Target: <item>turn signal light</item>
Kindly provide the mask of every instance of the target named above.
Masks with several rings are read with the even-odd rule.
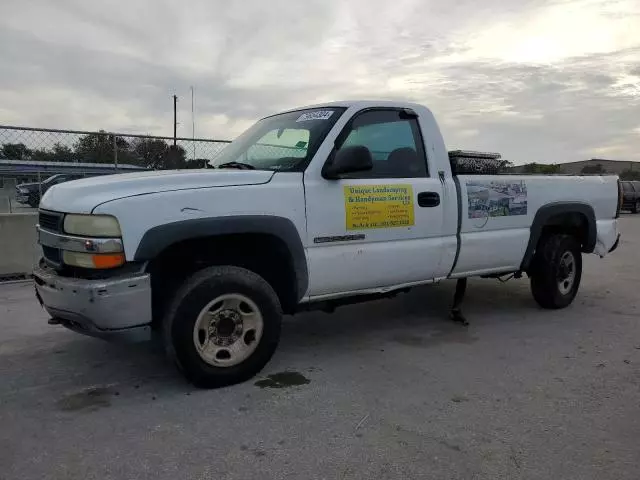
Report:
[[[125,263],[125,257],[124,253],[110,254],[92,254],[68,251],[63,251],[63,260],[65,264],[83,268],[106,269],[119,267]]]
[[[123,253],[118,254],[112,254],[92,255],[95,268],[102,269],[112,268],[120,266],[125,263],[125,257]]]

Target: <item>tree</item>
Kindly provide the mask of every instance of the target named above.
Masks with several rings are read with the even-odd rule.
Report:
[[[499,159],[498,171],[501,173],[505,173],[509,172],[514,168],[514,164],[510,161],[502,159],[500,161]]]
[[[599,163],[595,165],[587,165],[582,168],[581,171],[582,174],[604,174],[607,172],[606,171],[602,165],[602,164]]]
[[[523,173],[536,174],[553,174],[562,173],[562,169],[560,165],[556,164],[540,164],[533,162],[535,163],[531,163],[523,165],[522,170]]]
[[[160,168],[167,169],[182,169],[187,168],[186,153],[185,149],[181,146],[173,146],[173,145],[169,147],[167,155],[164,158],[164,165]]]
[[[56,142],[51,150],[41,149],[32,150],[31,159],[35,161],[71,162],[75,160],[75,152],[69,147]]]
[[[133,158],[132,162],[138,165],[153,169],[174,169],[195,168],[186,159],[186,150],[181,146],[169,146],[164,140],[151,138],[141,138],[134,142],[130,153]]]
[[[169,147],[167,143],[163,140],[157,139],[142,138],[134,141],[132,149],[136,159],[135,163],[139,165],[154,169],[159,169],[164,168],[165,157],[168,155]]]
[[[101,130],[99,132],[85,135],[80,137],[74,148],[78,161],[82,162],[99,163],[115,163],[114,140],[114,135]],[[124,138],[116,136],[115,141],[119,163],[129,163],[132,158],[129,148],[129,144]]]
[[[0,151],[0,158],[11,160],[26,160],[30,158],[31,154],[31,150],[27,148],[25,144],[21,143],[5,143]]]

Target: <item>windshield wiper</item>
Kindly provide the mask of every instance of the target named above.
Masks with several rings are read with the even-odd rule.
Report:
[[[218,169],[227,168],[243,169],[248,170],[255,170],[254,166],[246,163],[238,162],[232,161],[234,162],[229,162],[223,163],[217,166]]]

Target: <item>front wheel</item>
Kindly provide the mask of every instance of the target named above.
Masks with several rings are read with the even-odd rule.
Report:
[[[282,314],[278,297],[270,285],[260,276],[246,269],[230,266],[206,268],[187,279],[177,293],[164,320],[164,339],[167,352],[187,378],[196,386],[204,388],[220,387],[245,381],[257,374],[271,358],[279,342]]]
[[[563,308],[571,304],[578,291],[582,273],[582,261],[580,244],[573,236],[561,234],[554,234],[541,239],[533,260],[531,276],[531,288],[534,299],[542,307],[548,309],[558,309]]]

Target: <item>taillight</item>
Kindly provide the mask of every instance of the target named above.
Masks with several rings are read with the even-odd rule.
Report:
[[[620,180],[619,178],[617,182],[618,190],[618,201],[616,213],[615,218],[619,218],[622,207],[623,201],[623,190],[622,185]]]

